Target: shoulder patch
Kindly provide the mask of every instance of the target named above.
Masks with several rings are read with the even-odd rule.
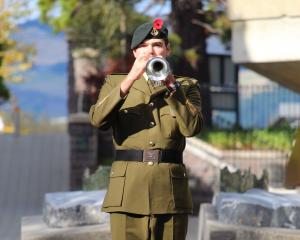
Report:
[[[196,79],[187,77],[178,77],[177,79],[177,76],[174,76],[178,82],[179,82],[183,85],[196,85],[198,82]]]

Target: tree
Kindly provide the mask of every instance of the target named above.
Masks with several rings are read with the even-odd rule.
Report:
[[[140,23],[145,21],[147,17],[137,13],[133,7],[137,0],[88,0],[84,1],[72,0],[39,0],[38,4],[41,11],[41,17],[42,21],[47,23],[54,28],[55,31],[63,31],[67,34],[69,49],[69,111],[72,113],[82,110],[86,111],[90,108],[91,99],[90,95],[97,96],[95,89],[99,90],[99,86],[104,79],[105,74],[115,71],[122,72],[126,72],[129,68],[132,62],[131,52],[129,50],[129,40],[133,31],[133,27]],[[82,93],[73,93],[74,85],[77,81],[74,76],[76,72],[74,61],[79,58],[90,59],[91,70],[94,64],[98,69],[86,77],[86,81],[83,85],[89,84],[82,98]],[[54,16],[50,14],[55,8],[59,13]],[[81,100],[77,99],[83,99],[84,103],[78,104]],[[87,107],[77,107],[82,105]]]
[[[204,22],[204,16],[197,13],[202,11],[203,5],[201,1],[197,0],[188,0],[184,1],[180,0],[172,0],[171,3],[172,8],[171,17],[171,21],[173,30],[181,39],[181,47],[183,54],[177,61],[174,72],[179,75],[185,75],[196,78],[206,88],[201,88],[202,104],[202,109],[205,119],[206,125],[211,126],[211,110],[208,84],[210,82],[209,75],[208,60],[206,52],[206,34],[205,29],[201,26],[194,24],[195,21],[199,21]]]
[[[133,27],[147,20],[147,17],[135,12],[133,6],[138,0],[38,0],[39,7],[41,11],[41,20],[53,27],[55,31],[64,31],[68,39],[69,55],[68,71],[69,95],[68,108],[70,113],[82,112],[87,112],[97,96],[98,92],[106,74],[112,72],[127,72],[131,63],[131,51],[129,51],[129,40],[133,31]],[[114,147],[103,148],[100,144],[107,146],[113,143],[106,143],[111,139],[110,132],[105,132],[98,130],[98,150],[97,160],[101,163],[104,159],[113,154],[110,150]],[[92,69],[88,74],[75,74],[86,69]],[[76,89],[76,83],[81,82],[82,89]],[[59,12],[54,16],[50,13],[55,9]],[[80,75],[85,75],[85,79],[78,81]]]
[[[180,57],[177,57],[174,63],[174,72],[179,75],[194,77],[198,79],[201,87],[202,105],[206,126],[212,126],[212,115],[210,99],[209,85],[210,81],[208,59],[206,49],[206,39],[211,34],[219,34],[224,42],[230,40],[230,24],[228,19],[224,13],[225,8],[219,7],[224,3],[219,0],[171,0],[172,10],[170,16],[170,21],[174,32],[180,40],[176,41],[180,44]],[[206,8],[204,10],[204,4]]]
[[[69,39],[75,42],[77,48],[84,47],[90,47],[98,49],[102,58],[104,59],[108,57],[117,58],[124,56],[127,51],[127,40],[135,25],[144,21],[145,21],[146,17],[136,12],[133,7],[137,0],[89,0],[85,1],[71,0],[39,0],[38,2],[41,12],[41,20],[51,25],[55,31],[63,31],[67,33]],[[56,8],[59,12],[59,16],[51,16],[51,11]]]
[[[22,72],[28,70],[31,66],[31,58],[34,54],[34,50],[32,46],[23,44],[13,39],[11,35],[17,31],[16,19],[20,18],[24,16],[28,13],[24,8],[26,2],[18,2],[10,1],[5,7],[4,4],[1,0],[0,3],[0,65],[0,99],[8,100],[10,95],[9,91],[5,85],[4,81],[20,82],[24,79],[16,73]]]

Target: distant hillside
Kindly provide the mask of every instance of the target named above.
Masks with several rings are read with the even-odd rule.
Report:
[[[65,116],[67,115],[67,96],[63,97],[54,97],[50,95],[36,91],[30,90],[24,90],[17,88],[12,87],[11,89],[13,94],[18,97],[18,101],[20,102],[20,107],[22,111],[34,114],[36,117],[43,116],[52,117],[50,118]]]
[[[45,115],[52,117],[67,116],[67,43],[66,45],[64,34],[54,34],[49,26],[42,24],[37,20],[29,21],[19,26],[20,31],[15,34],[14,38],[25,43],[35,45],[37,52],[32,69],[23,74],[26,80],[24,83],[18,84],[8,84],[8,86],[14,96],[16,96],[19,102],[21,109],[31,113],[38,117],[40,115]]]

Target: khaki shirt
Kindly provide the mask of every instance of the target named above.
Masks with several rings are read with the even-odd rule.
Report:
[[[126,97],[122,99],[120,95],[120,84],[126,75],[107,75],[96,104],[91,107],[90,112],[91,123],[95,126],[104,129],[113,127],[113,140],[116,149],[172,149],[183,151],[185,147],[185,137],[193,136],[199,132],[204,124],[201,112],[200,94],[195,79],[175,77],[181,83],[181,87],[171,96],[166,96],[166,87],[162,86],[153,88],[143,77],[135,81]],[[184,165],[165,163],[150,165],[140,162],[133,162],[119,161],[113,163],[108,191],[103,206],[103,210],[109,212],[115,211],[142,214],[151,214],[170,213],[191,212],[192,206],[186,171]]]

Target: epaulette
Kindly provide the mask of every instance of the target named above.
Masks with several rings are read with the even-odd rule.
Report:
[[[127,75],[129,73],[110,73],[112,74],[108,74],[111,75]]]
[[[124,76],[128,75],[125,73],[113,73],[106,76],[106,81],[108,81],[112,82],[116,84],[124,79]]]

